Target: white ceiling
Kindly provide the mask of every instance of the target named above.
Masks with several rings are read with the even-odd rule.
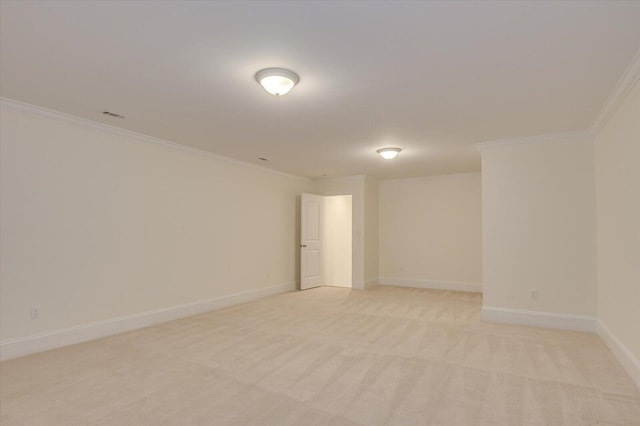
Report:
[[[107,2],[25,1],[2,1],[0,33],[0,95],[303,176],[368,174],[382,179],[480,170],[479,157],[473,144],[481,141],[587,129],[640,45],[640,2],[607,1],[597,2],[333,2],[111,1]],[[301,76],[300,84],[288,95],[279,99],[267,94],[253,78],[256,71],[271,66],[291,68]],[[404,151],[394,161],[383,161],[374,151],[383,146],[400,146]],[[105,109],[124,115],[126,119],[109,118],[100,114]],[[268,157],[268,164],[257,157]]]

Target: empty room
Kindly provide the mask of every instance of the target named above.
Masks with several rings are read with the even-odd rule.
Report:
[[[640,425],[640,1],[344,1],[0,0],[0,422],[1,426],[62,425],[443,425]]]

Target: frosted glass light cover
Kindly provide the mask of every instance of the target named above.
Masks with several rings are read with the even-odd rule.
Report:
[[[400,148],[383,148],[376,151],[380,156],[387,160],[393,159],[398,155],[401,150]]]
[[[283,95],[287,93],[293,88],[294,84],[291,80],[285,77],[275,76],[264,77],[260,82],[266,91],[274,95],[279,96]]]
[[[259,71],[256,75],[256,79],[268,93],[277,96],[281,96],[289,92],[299,81],[297,74],[290,70],[279,68],[269,68]]]

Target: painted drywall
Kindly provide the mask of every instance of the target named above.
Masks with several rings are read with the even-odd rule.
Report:
[[[365,232],[365,185],[364,187],[365,175],[318,179],[313,181],[313,192],[319,195],[329,196],[336,195],[352,195],[352,288],[361,290],[365,288],[365,240],[364,236]]]
[[[370,176],[366,176],[364,181],[365,203],[365,261],[365,289],[378,283],[379,275],[379,180]]]
[[[280,174],[133,136],[124,132],[106,129],[59,115],[22,108],[3,101],[1,113],[1,238],[0,332],[2,341],[6,341],[131,315],[284,285],[293,289],[299,273],[299,194],[310,189],[310,181]],[[40,319],[30,319],[31,306],[39,306]]]
[[[599,320],[631,351],[636,360],[636,369],[640,368],[640,279],[640,84],[636,83],[634,87],[595,138],[597,213],[597,232],[598,250],[597,255],[598,313]]]
[[[323,261],[323,275],[325,285],[352,288],[352,195],[341,195],[339,196],[328,196],[324,198],[323,211],[323,248],[324,252]]]
[[[483,276],[483,307],[591,316],[596,314],[595,258],[596,254],[595,221],[595,178],[592,139],[585,133],[567,133],[515,140],[503,141],[480,145],[482,160]],[[530,289],[537,289],[537,300],[530,297]]]
[[[381,180],[379,205],[380,217],[380,275],[387,283],[411,281],[415,283],[436,281],[474,283],[479,287],[482,279],[481,173],[466,173],[407,179]]]

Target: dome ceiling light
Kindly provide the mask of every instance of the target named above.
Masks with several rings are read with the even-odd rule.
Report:
[[[266,91],[275,96],[281,96],[287,94],[299,81],[299,76],[294,72],[290,70],[282,68],[267,68],[257,72],[255,76],[256,80],[261,84]]]
[[[379,149],[376,151],[380,156],[386,160],[390,160],[395,158],[401,151],[401,149],[399,148],[389,147],[387,148],[383,148]]]

